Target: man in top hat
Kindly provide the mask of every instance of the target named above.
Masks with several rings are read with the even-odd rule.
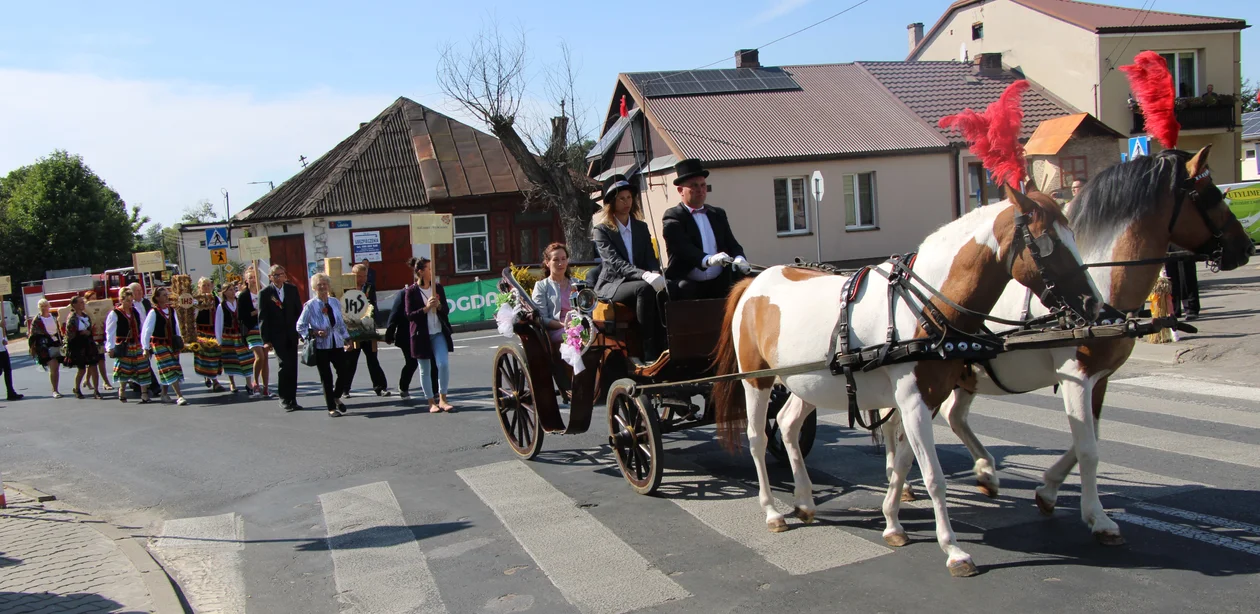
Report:
[[[638,187],[618,173],[605,181],[602,190],[603,207],[594,216],[592,222],[592,238],[602,263],[595,287],[596,294],[608,300],[632,305],[643,333],[644,347],[644,360],[651,362],[663,352],[665,333],[659,313],[658,293],[666,289],[667,281],[660,273],[660,265],[653,248],[649,227],[642,219]]]
[[[741,274],[749,273],[751,267],[745,259],[743,248],[733,236],[725,210],[706,204],[708,189],[706,178],[710,175],[698,159],[685,159],[673,166],[677,176],[673,182],[680,194],[681,204],[664,211],[662,232],[669,261],[664,274],[674,285],[677,291],[671,290],[671,297],[685,299],[724,298],[737,277],[726,265],[730,265]]]

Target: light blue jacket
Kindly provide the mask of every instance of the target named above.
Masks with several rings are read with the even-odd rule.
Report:
[[[333,315],[333,322],[329,323],[329,319],[323,312],[323,301],[317,298],[310,299],[304,305],[296,326],[298,333],[305,338],[313,338],[314,330],[321,330],[330,331],[330,335],[321,339],[315,339],[317,349],[331,349],[344,346],[349,336],[342,316],[340,302],[337,298],[329,296],[327,301]]]
[[[539,317],[544,324],[552,320],[559,320],[563,314],[560,313],[561,303],[561,287],[548,277],[535,283],[532,293],[532,300],[539,308]],[[573,279],[570,277],[570,293],[573,288]]]

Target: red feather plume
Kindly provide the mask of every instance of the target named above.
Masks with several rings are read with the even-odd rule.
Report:
[[[1153,51],[1144,51],[1136,56],[1133,65],[1122,66],[1118,68],[1127,74],[1134,96],[1141,108],[1147,133],[1167,148],[1176,148],[1181,127],[1176,119],[1174,107],[1175,100],[1172,77],[1168,69],[1165,59]]]
[[[620,108],[619,112],[621,117],[627,117],[628,114],[625,95],[622,95],[620,102]]]
[[[1022,94],[1029,88],[1029,81],[1019,80],[1008,86],[999,99],[988,106],[984,113],[979,113],[967,108],[959,114],[943,117],[938,124],[941,128],[955,127],[969,144],[969,150],[981,160],[985,168],[991,172],[997,185],[1007,184],[1018,190],[1026,174],[1026,165],[1023,145],[1019,142],[1023,116],[1021,101]]]

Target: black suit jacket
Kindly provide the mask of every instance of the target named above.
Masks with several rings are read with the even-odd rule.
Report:
[[[392,340],[393,344],[403,350],[410,357],[410,336],[409,321],[405,312],[404,303],[405,296],[408,286],[399,291],[395,296],[386,325],[385,339],[388,343]]]
[[[274,345],[281,344],[296,344],[298,339],[296,325],[299,318],[302,306],[297,287],[293,284],[285,282],[284,287],[284,299],[282,305],[279,299],[277,290],[270,283],[259,292],[259,329],[264,342]]]
[[[253,298],[248,288],[239,292],[236,297],[237,303],[237,312],[243,334],[251,330],[257,328],[259,324],[260,315],[258,311],[258,306],[254,305]]]
[[[660,265],[652,247],[649,227],[645,222],[631,218],[630,223],[634,264],[630,264],[627,248],[618,230],[602,225],[595,225],[592,230],[592,237],[602,264],[595,285],[596,294],[605,298],[612,297],[622,282],[642,280],[643,272],[660,272]]]
[[[704,252],[699,228],[688,208],[684,204],[679,204],[663,213],[663,227],[662,232],[669,257],[669,263],[665,271],[665,276],[672,281],[686,279],[688,273],[694,269],[700,268],[704,258],[709,255]],[[717,252],[724,252],[733,258],[739,256],[744,256],[744,250],[733,235],[725,210],[706,204],[708,219],[716,240]]]

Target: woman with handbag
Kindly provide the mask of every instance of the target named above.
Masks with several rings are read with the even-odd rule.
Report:
[[[39,299],[38,306],[41,315],[34,317],[28,327],[30,334],[30,355],[40,367],[49,371],[50,382],[54,398],[60,399],[64,396],[58,391],[59,385],[59,367],[63,361],[62,346],[63,339],[56,318],[51,312],[49,301],[45,299]]]
[[[347,408],[334,392],[333,368],[341,376],[344,365],[344,351],[350,347],[349,334],[343,319],[339,300],[330,296],[331,280],[326,274],[318,273],[310,278],[310,286],[316,295],[306,302],[298,319],[297,328],[299,335],[306,339],[306,345],[303,349],[302,362],[309,366],[316,366],[319,372],[329,416],[337,417],[347,413]]]
[[[222,372],[229,378],[229,388],[232,393],[237,392],[234,376],[241,376],[247,391],[252,388],[250,379],[253,371],[254,355],[246,343],[240,322],[235,281],[222,284],[220,302],[215,314],[214,331],[216,340],[219,345]]]
[[[264,344],[259,327],[259,293],[261,289],[257,267],[250,265],[243,273],[244,287],[237,295],[239,321],[245,332],[245,341],[254,356],[252,372],[253,378],[253,387],[251,391],[251,398],[272,398],[269,388],[269,353]]]
[[[79,399],[85,398],[80,389],[86,373],[93,390],[92,397],[101,401],[102,397],[99,391],[99,375],[97,368],[100,358],[92,331],[90,319],[86,311],[86,299],[82,296],[75,296],[70,303],[71,313],[66,322],[66,334],[69,364],[77,368],[74,387],[75,396]]]
[[[433,281],[432,267],[428,258],[411,258],[408,263],[414,271],[415,283],[405,290],[404,307],[410,326],[411,354],[419,362],[421,384],[430,405],[429,413],[452,412],[455,408],[448,402],[447,393],[450,377],[449,368],[449,354],[454,348],[451,328],[448,317],[449,309],[444,290],[441,285]],[[429,390],[433,387],[430,370],[431,361],[438,370],[438,390]]]
[[[140,342],[142,323],[138,321],[134,305],[132,289],[125,287],[119,290],[119,301],[115,309],[111,310],[106,319],[106,352],[114,361],[114,378],[118,385],[118,400],[125,403],[127,383],[135,383],[141,391],[141,404],[150,403],[148,388],[151,382],[147,358]]]
[[[158,382],[162,387],[162,399],[165,404],[170,402],[168,388],[173,388],[177,397],[176,404],[183,406],[188,404],[181,391],[180,382],[184,379],[179,354],[184,345],[174,309],[170,307],[169,288],[159,287],[154,291],[152,299],[153,307],[146,317],[141,338],[141,346],[146,350],[146,355],[154,360]]]

